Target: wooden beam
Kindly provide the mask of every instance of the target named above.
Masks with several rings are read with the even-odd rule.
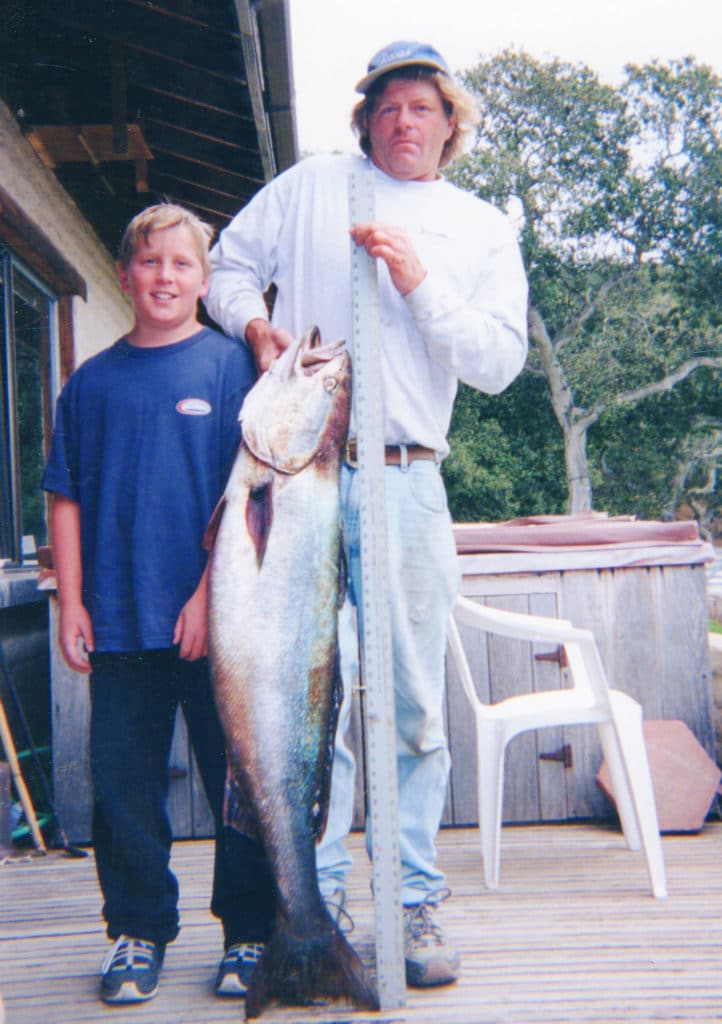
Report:
[[[59,251],[42,230],[18,205],[5,189],[0,186],[0,237],[11,248],[35,271],[39,274],[58,295],[77,294],[87,301],[87,285],[85,280]]]
[[[266,110],[270,123],[278,171],[285,170],[298,160],[298,142],[296,128],[295,99],[291,51],[291,31],[288,6],[288,0],[263,0],[256,6],[267,86]]]
[[[234,0],[240,31],[246,82],[249,90],[258,140],[258,144],[265,180],[269,181],[275,176],[277,168],[269,124],[265,106],[264,89],[264,72],[256,11],[251,8],[249,0]]]
[[[115,148],[115,130],[112,124],[62,125],[34,125],[27,133],[28,140],[44,162],[51,160],[50,167],[69,162],[90,162],[96,167],[103,163],[122,161],[135,161],[139,159],[153,159],[153,154],[146,142],[138,124],[127,125],[127,143],[124,152],[117,152]]]
[[[166,179],[183,182],[231,197],[237,202],[249,200],[263,185],[260,175],[250,176],[237,173],[227,168],[216,166],[208,167],[183,155],[164,154],[164,160],[156,159],[151,167],[151,187],[157,191],[164,191],[158,183]]]
[[[58,337],[61,384],[65,383],[75,368],[74,337],[74,329],[72,303],[69,296],[61,296],[58,303]]]
[[[127,83],[123,45],[114,39],[111,43],[111,83],[112,129],[113,151],[114,155],[119,156],[127,154],[128,150],[127,97]]]
[[[264,170],[257,152],[237,145],[233,146],[201,138],[176,126],[149,120],[144,123],[144,132],[149,144],[157,156],[164,154],[198,163],[208,168],[215,168],[225,171],[230,169],[235,173],[258,182],[259,187],[265,183]]]
[[[121,42],[126,48],[169,59],[181,67],[193,67],[211,75],[227,76],[244,82],[243,68],[229,32],[212,28],[206,23],[174,14],[170,6],[166,9],[156,5],[137,4],[133,2],[118,2],[111,4],[90,4],[85,0],[65,0],[61,6],[50,0],[43,0],[42,16],[65,28],[71,27],[79,32]],[[228,29],[234,28],[229,17]]]

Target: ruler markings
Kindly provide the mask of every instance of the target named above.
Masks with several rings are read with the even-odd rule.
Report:
[[[351,240],[351,270],[353,321],[353,387],[358,461],[363,627],[361,645],[367,751],[367,781],[373,861],[372,868],[376,937],[377,979],[381,1009],[391,1009],[405,1005],[405,979],[402,926],[395,721],[390,630],[388,603],[384,444],[384,423],[380,371],[378,282],[376,261]],[[349,210],[352,224],[374,220],[374,185],[372,168],[366,166],[349,176]]]

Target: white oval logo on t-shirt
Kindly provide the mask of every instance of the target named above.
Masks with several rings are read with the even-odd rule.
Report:
[[[203,399],[197,398],[186,398],[178,402],[176,408],[178,412],[184,415],[195,416],[201,416],[210,414],[212,408],[210,404]]]

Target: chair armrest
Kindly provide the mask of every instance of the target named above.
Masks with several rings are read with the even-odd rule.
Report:
[[[572,641],[581,642],[588,641],[592,636],[591,631],[573,626],[568,620],[522,613],[512,612],[479,604],[467,598],[458,596],[452,614],[458,622],[484,631],[522,640],[563,643]]]

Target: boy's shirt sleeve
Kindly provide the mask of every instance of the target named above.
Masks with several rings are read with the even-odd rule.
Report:
[[[70,388],[67,384],[57,401],[55,424],[50,448],[41,483],[44,490],[60,494],[75,502],[79,502],[79,495],[76,447],[72,422]]]

